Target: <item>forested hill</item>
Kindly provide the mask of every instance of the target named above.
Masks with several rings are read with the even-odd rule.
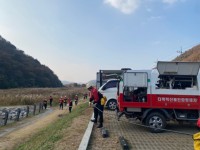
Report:
[[[187,51],[186,51],[182,54],[174,59],[173,61],[191,61],[189,62],[193,61],[191,62],[197,61],[195,62],[200,62],[200,44],[196,46],[195,46]]]
[[[15,88],[36,87],[59,87],[63,86],[61,82],[51,69],[44,65],[41,65],[39,61],[30,56],[26,55],[22,50],[18,50],[16,47],[6,40],[0,36],[0,89]]]

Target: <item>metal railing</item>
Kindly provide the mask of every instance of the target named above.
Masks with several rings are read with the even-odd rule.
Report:
[[[42,103],[36,103],[36,104],[24,106],[17,106],[0,108],[0,126],[5,126],[10,123],[14,123],[13,122],[21,120],[30,116],[33,116],[41,113],[44,112],[43,105]]]

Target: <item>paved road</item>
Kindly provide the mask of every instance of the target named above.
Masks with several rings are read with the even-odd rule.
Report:
[[[114,149],[118,150],[122,149],[118,139],[119,139],[119,136],[124,136],[125,139],[127,139],[129,146],[130,144],[130,149],[137,150],[192,150],[193,148],[193,140],[191,135],[187,135],[169,132],[157,133],[151,133],[147,128],[140,126],[135,125],[131,123],[124,117],[121,118],[121,121],[117,121],[115,117],[115,112],[111,111],[105,111],[104,114],[104,126],[108,129],[110,137],[108,138],[102,138],[101,134],[99,129],[98,129],[94,126],[93,132],[92,133],[90,142],[88,148],[88,150],[98,150],[102,149],[109,150]],[[193,125],[192,124],[188,124],[178,125],[177,123],[171,122],[167,127],[167,129],[172,130],[193,134],[198,132],[197,128]],[[138,123],[140,122],[134,121],[132,122],[134,123]]]

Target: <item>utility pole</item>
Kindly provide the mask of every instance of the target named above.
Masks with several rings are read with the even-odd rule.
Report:
[[[182,52],[183,54],[182,47],[181,45],[181,49],[176,52],[179,53],[181,56]]]

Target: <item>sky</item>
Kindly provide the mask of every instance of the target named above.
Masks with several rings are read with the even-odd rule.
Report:
[[[156,61],[170,61],[180,54],[180,51],[185,51],[200,43],[200,0],[0,0],[0,35],[7,40],[14,44],[18,49],[22,50],[27,54],[40,61],[40,63],[49,67],[58,77],[61,81],[80,82],[85,83],[96,78],[96,73],[100,70],[118,70],[122,68],[143,69],[150,69],[156,66]]]

